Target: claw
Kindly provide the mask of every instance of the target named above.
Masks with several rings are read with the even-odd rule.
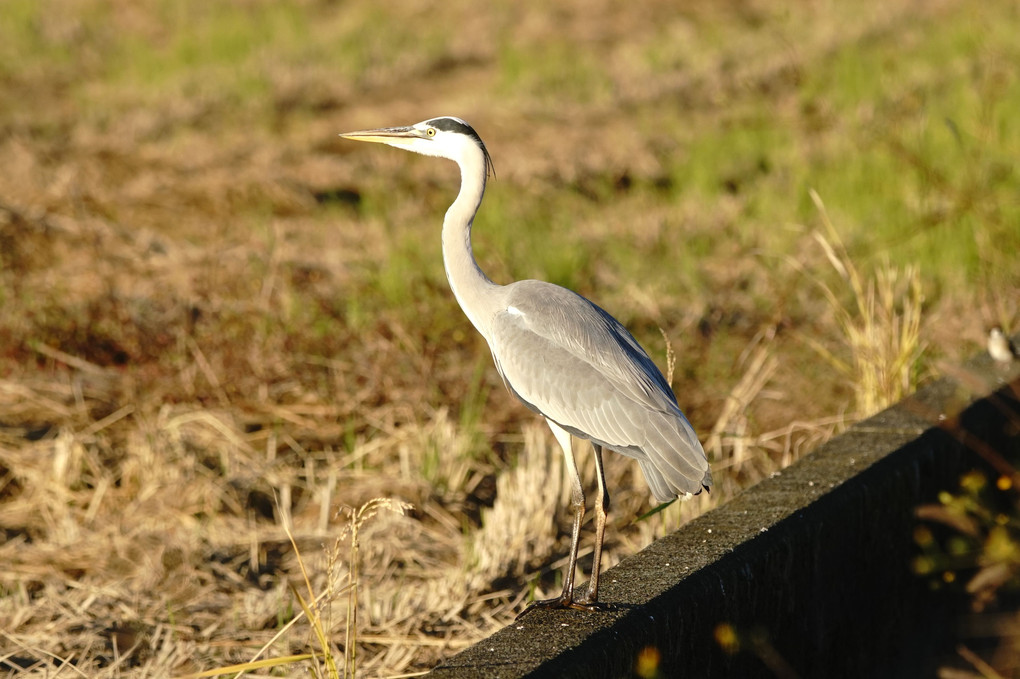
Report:
[[[583,600],[573,602],[570,607],[579,610],[596,611],[603,612],[619,610],[619,607],[615,604],[594,600],[590,601],[585,599]]]
[[[617,610],[616,605],[598,601],[578,600],[574,600],[572,596],[566,595],[561,596],[549,599],[536,601],[529,605],[520,613],[514,618],[518,620],[530,612],[537,609],[556,610],[573,609],[594,612],[600,612]]]

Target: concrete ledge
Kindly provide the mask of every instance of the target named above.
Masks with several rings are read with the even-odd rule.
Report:
[[[621,605],[620,611],[596,615],[574,611],[537,611],[438,666],[428,676],[436,679],[546,677],[632,677],[641,650],[653,647],[659,655],[658,677],[898,677],[933,676],[937,660],[954,649],[955,617],[966,603],[960,596],[932,593],[926,581],[911,572],[916,505],[934,500],[940,490],[956,488],[961,472],[983,464],[972,441],[979,441],[1013,459],[1020,457],[1020,365],[1003,368],[981,355],[961,369],[955,379],[943,378],[897,405],[857,425],[777,475],[762,482],[605,572],[601,599]],[[763,639],[756,652],[726,654],[715,640],[715,630],[722,622]]]

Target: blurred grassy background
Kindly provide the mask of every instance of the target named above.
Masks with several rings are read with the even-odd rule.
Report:
[[[0,554],[6,561],[0,612],[16,621],[0,647],[21,668],[73,653],[90,673],[163,672],[243,659],[296,610],[284,585],[297,571],[282,528],[292,528],[307,555],[336,532],[327,519],[338,502],[354,507],[381,493],[414,503],[409,527],[380,529],[370,613],[362,617],[365,671],[386,674],[424,666],[510,617],[524,587],[555,588],[553,561],[564,553],[562,515],[548,526],[546,551],[502,555],[473,536],[500,514],[498,480],[527,466],[516,462],[530,416],[502,390],[483,343],[456,307],[443,273],[437,230],[458,183],[452,164],[341,142],[336,133],[450,114],[469,119],[488,144],[498,171],[475,226],[476,255],[494,281],[541,277],[587,294],[625,323],[662,366],[673,348],[677,397],[715,456],[719,501],[789,461],[857,416],[854,379],[833,366],[855,360],[835,299],[853,312],[861,298],[833,268],[815,236],[825,224],[813,188],[864,280],[882,270],[920,271],[923,356],[909,366],[910,383],[978,348],[991,324],[1015,328],[1020,300],[1020,41],[1020,10],[1013,2],[717,3],[536,3],[263,1],[8,0],[0,5],[0,365]],[[684,509],[652,528],[630,525],[648,495],[626,460],[614,461],[615,560],[706,505]],[[463,607],[454,618],[430,608],[438,571],[461,579]],[[201,607],[234,613],[234,624],[209,626]],[[184,571],[203,586],[183,593],[165,585]],[[529,459],[543,460],[544,437],[528,434]],[[391,592],[396,573],[421,585]],[[43,629],[72,628],[56,646]]]

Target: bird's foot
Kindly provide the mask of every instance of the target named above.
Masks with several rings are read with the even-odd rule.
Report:
[[[536,601],[529,605],[520,613],[515,618],[520,619],[528,613],[537,609],[571,609],[595,612],[602,611],[612,611],[618,609],[615,605],[595,600],[591,601],[586,599],[574,600],[572,596],[568,595],[563,595],[549,599]]]

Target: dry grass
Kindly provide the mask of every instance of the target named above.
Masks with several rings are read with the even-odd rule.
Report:
[[[9,621],[1,663],[24,674],[55,673],[68,666],[91,676],[179,675],[228,666],[255,671],[255,661],[308,664],[324,676],[332,676],[328,659],[354,676],[354,652],[360,677],[405,673],[484,637],[512,618],[526,594],[552,594],[565,561],[566,501],[560,453],[543,425],[528,425],[517,462],[501,472],[464,454],[471,443],[442,409],[426,422],[401,424],[344,454],[307,451],[293,436],[248,427],[229,409],[139,405],[122,407],[86,426],[47,432],[34,442],[8,440],[0,448],[0,464],[5,470],[4,527],[10,537],[0,548],[4,564],[0,613]],[[623,458],[607,464],[616,524],[605,557],[608,566],[714,504],[726,491],[666,510],[652,519],[627,526],[648,504],[643,482]],[[118,376],[82,364],[62,382],[0,382],[5,407],[30,419],[67,417],[95,406],[96,393],[80,379],[83,374],[112,392]],[[414,499],[410,518],[375,513],[381,505],[369,497],[359,511],[343,510],[345,519],[335,517],[337,499],[381,494]],[[494,478],[494,505],[480,510],[480,529],[465,531],[463,513],[471,495]],[[755,446],[766,447],[766,436],[739,444],[751,465]],[[775,469],[782,457],[763,468],[742,469],[744,479]],[[726,446],[737,447],[730,436],[716,454],[738,459]],[[735,421],[744,416],[745,406],[726,410]],[[318,648],[316,660],[305,658],[310,648]],[[376,417],[392,417],[383,406]]]
[[[402,503],[370,501],[338,524],[331,519],[339,470],[317,466],[311,455],[298,465],[274,455],[271,441],[244,433],[224,412],[163,409],[150,420],[140,413],[124,415],[134,425],[126,442],[104,440],[101,427],[80,433],[64,430],[30,445],[0,450],[0,463],[8,472],[4,491],[15,499],[5,503],[4,528],[24,537],[4,542],[3,616],[11,622],[5,634],[11,649],[2,660],[7,667],[54,673],[65,661],[90,676],[118,676],[128,668],[149,675],[169,675],[209,666],[206,657],[230,663],[253,661],[257,648],[272,641],[272,652],[286,656],[307,651],[307,629],[276,639],[274,632],[298,614],[289,587],[302,587],[317,611],[346,591],[348,616],[316,615],[315,636],[326,641],[322,654],[354,652],[353,638],[343,639],[358,630],[363,651],[358,663],[363,675],[404,669],[424,653],[459,648],[493,630],[495,625],[461,618],[487,599],[465,584],[462,526],[434,499],[423,501],[434,520],[422,515],[416,523],[374,515],[381,507],[406,508]],[[427,438],[444,447],[451,444],[451,429],[441,416],[435,424],[390,439],[387,449],[368,452],[396,459],[399,449],[424,450],[417,442]],[[397,478],[360,478],[359,487],[410,494]],[[56,385],[48,385],[47,398],[55,398]],[[341,558],[343,544],[350,544],[346,559]],[[434,611],[426,627],[423,612]],[[167,616],[187,624],[166,624]]]
[[[803,338],[847,379],[853,387],[856,418],[867,417],[897,402],[915,390],[922,376],[919,371],[925,344],[921,337],[922,312],[924,299],[919,268],[910,265],[901,270],[883,261],[873,279],[865,281],[850,257],[818,194],[812,190],[811,197],[821,215],[827,234],[814,234],[828,261],[839,276],[840,286],[835,289],[819,277],[815,278],[844,337],[847,359],[843,359],[825,348],[823,344],[808,336]],[[840,289],[847,286],[853,301],[848,305]]]
[[[468,568],[472,586],[483,588],[497,581],[517,582],[544,566],[550,555],[555,552],[559,534],[557,516],[569,503],[569,487],[564,476],[564,461],[560,449],[551,443],[542,424],[532,423],[524,428],[524,446],[515,466],[502,472],[497,478],[495,501],[491,508],[483,512],[481,529],[472,536]]]

